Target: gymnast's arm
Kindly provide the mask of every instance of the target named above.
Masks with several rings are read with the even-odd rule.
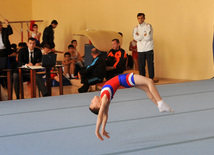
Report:
[[[98,115],[97,120],[95,133],[97,137],[101,140],[104,140],[102,136],[101,136],[99,131],[101,126],[102,123],[102,134],[103,132],[105,137],[108,134],[105,131],[105,127],[107,122],[108,116],[108,108],[109,104],[108,99],[106,95],[105,94],[102,98],[102,101],[100,109]]]
[[[109,107],[106,107],[106,110],[104,111],[103,118],[102,127],[102,131],[101,129],[102,136],[105,136],[106,138],[110,138],[109,134],[108,136],[109,133],[105,131],[105,127],[108,119],[108,111]],[[108,103],[108,105],[109,105],[109,104]]]

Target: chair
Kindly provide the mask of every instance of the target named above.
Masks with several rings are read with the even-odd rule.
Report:
[[[7,69],[7,58],[5,57],[1,57],[0,60],[0,70],[2,74],[0,75],[0,79],[6,79],[7,81],[7,86],[6,84],[8,91],[8,100],[11,100],[12,99],[12,95],[11,82],[11,69]],[[0,90],[0,101],[2,100],[1,95],[1,87]],[[6,72],[8,73],[6,75],[2,73]]]

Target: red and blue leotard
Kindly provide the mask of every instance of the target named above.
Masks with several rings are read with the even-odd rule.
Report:
[[[120,86],[122,86],[128,88],[136,85],[135,84],[133,73],[129,73],[127,74],[122,74],[114,77],[105,83],[101,90],[101,98],[106,94],[107,97],[109,101],[112,99],[115,93]]]

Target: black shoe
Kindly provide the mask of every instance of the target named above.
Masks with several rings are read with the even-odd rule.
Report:
[[[82,89],[80,87],[78,90],[79,93],[83,93]]]
[[[89,87],[90,86],[83,85],[82,87],[78,89],[79,94],[80,93],[84,93],[88,91]]]
[[[49,93],[47,93],[42,96],[45,97],[49,96]]]

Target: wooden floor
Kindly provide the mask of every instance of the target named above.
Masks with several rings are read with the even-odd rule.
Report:
[[[160,80],[156,83],[154,84],[159,85],[168,84],[177,83],[188,82],[192,80],[184,80],[170,79],[154,78],[158,80]],[[64,95],[71,94],[76,94],[78,93],[77,89],[79,88],[75,86],[64,86],[63,89],[63,93]],[[24,96],[25,100],[27,98],[31,98],[31,93],[30,95],[31,89],[31,85],[26,82],[25,82],[23,86],[24,86]],[[58,96],[59,94],[59,87],[52,87],[52,96]],[[1,90],[3,91],[2,94],[3,94],[2,97],[6,99],[3,100],[7,100],[7,96],[3,89]],[[133,73],[138,74],[138,71],[132,70],[127,70],[129,71],[125,71],[125,73],[130,72],[135,72]],[[14,91],[13,92],[13,99],[16,99]],[[91,91],[98,91],[96,90],[95,90],[95,86],[94,88],[93,86]],[[38,90],[37,91],[37,97],[39,97]]]

